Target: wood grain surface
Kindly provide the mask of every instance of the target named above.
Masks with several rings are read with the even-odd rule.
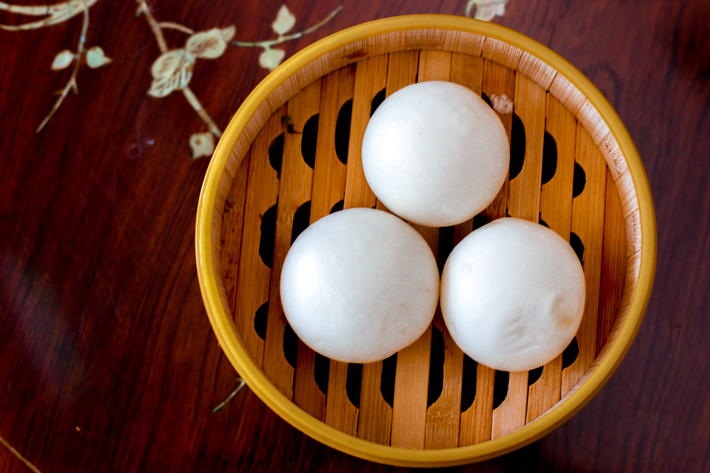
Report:
[[[161,54],[147,21],[134,15],[137,3],[100,1],[91,7],[86,47],[100,46],[114,62],[95,70],[82,65],[77,78],[79,94],[70,94],[41,133],[34,133],[72,72],[49,69],[59,51],[76,48],[82,24],[81,16],[36,31],[0,31],[0,429],[0,435],[41,472],[157,472],[406,471],[353,458],[314,441],[287,424],[245,387],[221,412],[210,411],[236,387],[236,374],[215,340],[206,315],[197,282],[194,249],[194,227],[198,196],[209,158],[190,160],[189,136],[207,129],[181,93],[159,99],[148,96],[153,61]],[[655,285],[645,320],[628,354],[611,380],[585,408],[554,432],[527,447],[488,462],[449,469],[453,471],[710,472],[710,332],[710,266],[707,242],[710,238],[710,4],[704,0],[673,1],[651,0],[509,0],[504,16],[493,19],[552,48],[588,76],[616,109],[636,144],[650,180],[657,213],[659,251]],[[218,59],[196,61],[190,88],[221,129],[268,71],[258,66],[261,48],[231,47]],[[271,25],[282,2],[165,2],[149,3],[155,17],[200,31],[237,25],[235,40],[274,39]],[[314,33],[279,45],[288,56],[326,35],[365,21],[401,14],[434,13],[464,15],[466,0],[369,2],[343,1],[341,12]],[[266,194],[227,197],[236,225],[257,226],[279,183],[267,161],[253,155],[239,179],[263,178]],[[286,4],[296,18],[295,32],[317,23],[341,3],[336,0],[294,0]],[[0,445],[0,473],[27,472],[31,469]],[[602,291],[620,291],[604,282],[605,264],[618,264],[618,254],[597,252],[593,270],[602,272]],[[603,319],[584,336],[593,351],[610,329]],[[164,37],[170,48],[183,48],[185,33],[167,29]],[[520,387],[519,407],[544,395],[527,391],[527,379]],[[15,25],[28,19],[0,10],[0,24]],[[258,353],[264,344],[251,327],[239,327],[249,331],[250,347]],[[276,122],[262,145],[263,153],[285,125]],[[290,364],[277,360],[268,367],[291,377]],[[483,77],[477,80],[484,92],[501,78]],[[605,192],[608,176],[598,172],[596,192]],[[381,90],[385,84],[358,84],[356,67],[353,86]],[[348,187],[346,175],[345,199],[367,199]],[[492,434],[467,432],[462,419],[461,439]],[[372,426],[372,436],[382,435],[391,426]],[[332,364],[330,381],[337,384],[338,365]],[[328,413],[314,405],[314,412],[328,421]],[[322,87],[314,96],[314,114],[317,110]],[[539,113],[553,113],[543,100]],[[618,216],[606,214],[607,221],[618,225]],[[294,206],[311,196],[294,196]]]

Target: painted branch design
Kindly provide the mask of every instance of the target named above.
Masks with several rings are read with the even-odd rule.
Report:
[[[189,86],[197,59],[216,59],[222,56],[229,45],[240,47],[258,47],[264,49],[259,59],[260,66],[269,70],[275,69],[285,57],[285,51],[273,46],[302,37],[317,30],[335,17],[343,7],[339,6],[321,21],[303,31],[287,34],[295,25],[296,19],[285,5],[281,6],[271,27],[278,37],[272,40],[252,41],[233,41],[237,28],[234,24],[224,28],[213,28],[209,30],[197,32],[183,25],[172,22],[160,22],[156,20],[145,0],[138,0],[137,16],[143,15],[152,31],[161,53],[150,68],[153,80],[147,94],[155,98],[163,98],[175,91],[181,91],[190,105],[202,120],[209,131],[193,134],[189,141],[194,159],[204,156],[210,156],[214,150],[214,138],[221,138],[222,132]],[[176,49],[169,49],[163,33],[165,29],[177,30],[189,35],[183,47]]]
[[[73,0],[50,6],[27,6],[11,5],[0,1],[0,10],[27,16],[47,16],[49,17],[36,22],[26,23],[18,26],[0,25],[0,29],[13,31],[37,29],[50,26],[64,22],[82,13],[99,1],[97,0]]]
[[[41,131],[57,111],[70,91],[78,93],[77,77],[81,64],[86,63],[92,70],[110,63],[111,59],[105,56],[104,51],[97,45],[85,51],[86,37],[89,25],[89,8],[99,0],[71,0],[71,1],[51,6],[18,6],[0,2],[0,11],[7,11],[11,13],[28,16],[48,16],[45,19],[15,26],[0,24],[0,29],[10,31],[29,30],[52,26],[68,20],[83,13],[83,19],[80,37],[75,51],[65,50],[57,54],[53,61],[51,69],[56,71],[64,69],[74,64],[70,77],[63,89],[57,92],[58,98],[49,113],[36,129],[36,134]]]

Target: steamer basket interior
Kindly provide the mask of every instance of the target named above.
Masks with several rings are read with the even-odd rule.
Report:
[[[355,27],[322,40],[293,57],[263,81],[241,107],[218,146],[203,186],[197,225],[198,266],[202,291],[213,328],[227,356],[254,392],[287,421],[314,438],[344,452],[378,462],[410,466],[446,466],[488,459],[532,442],[565,421],[591,399],[618,366],[639,327],[649,296],[655,263],[655,226],[648,182],[633,144],[614,111],[591,83],[559,56],[528,38],[501,27],[458,17],[423,15],[382,20]],[[278,284],[284,259],[294,238],[312,222],[344,207],[383,207],[369,189],[360,163],[360,144],[370,116],[385,97],[408,84],[438,79],[462,84],[484,97],[502,120],[511,144],[511,173],[495,201],[473,220],[448,228],[416,227],[442,263],[455,244],[480,225],[507,215],[545,224],[570,242],[583,264],[587,288],[585,315],[574,342],[557,359],[533,371],[517,373],[497,372],[466,357],[452,340],[438,310],[432,325],[417,342],[382,362],[361,365],[336,362],[315,353],[297,338],[283,317]]]

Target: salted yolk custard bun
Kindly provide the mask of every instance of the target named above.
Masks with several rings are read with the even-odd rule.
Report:
[[[384,359],[417,340],[430,325],[437,307],[439,292],[439,272],[432,250],[418,232],[399,218],[386,212],[364,208],[354,208],[336,212],[316,221],[300,234],[286,256],[280,280],[280,293],[285,316],[298,337],[315,351],[327,357],[343,362],[366,363]]]
[[[404,87],[387,98],[377,109],[369,121],[362,143],[362,165],[367,182],[378,199],[392,212],[413,223],[435,227],[451,226],[468,220],[487,207],[494,199],[505,181],[508,171],[510,155],[508,139],[502,123],[496,114],[482,98],[466,87],[449,82],[427,81]]]
[[[441,279],[441,311],[448,329],[456,344],[473,360],[495,369],[507,371],[527,371],[541,366],[555,358],[569,345],[580,326],[585,304],[585,281],[582,267],[574,251],[566,241],[553,231],[539,224],[515,218],[503,218],[494,221],[472,232],[455,247],[446,262]]]

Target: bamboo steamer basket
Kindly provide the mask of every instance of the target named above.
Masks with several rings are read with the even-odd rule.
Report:
[[[283,419],[313,438],[348,454],[386,464],[420,467],[449,466],[488,459],[524,446],[547,434],[582,408],[603,386],[624,357],[640,325],[649,298],[655,269],[656,245],[655,219],[649,186],[640,158],[622,122],[600,92],[573,66],[539,43],[501,26],[460,17],[419,15],[378,20],[341,31],[302,50],[265,78],[242,104],[217,146],[201,191],[196,228],[197,265],[201,290],[211,324],[224,352],[251,389]],[[283,262],[294,236],[307,225],[340,207],[381,207],[364,179],[360,158],[361,139],[372,111],[385,96],[415,81],[446,80],[464,85],[487,97],[502,120],[511,141],[511,175],[494,202],[475,219],[447,229],[417,227],[442,260],[453,245],[482,223],[507,215],[544,223],[568,240],[582,258],[587,286],[587,300],[582,324],[571,348],[541,369],[520,373],[498,372],[467,359],[452,340],[438,312],[430,329],[416,342],[386,361],[356,366],[325,359],[297,339],[283,317],[278,283]]]

